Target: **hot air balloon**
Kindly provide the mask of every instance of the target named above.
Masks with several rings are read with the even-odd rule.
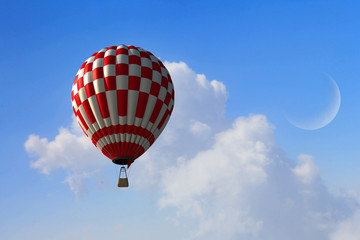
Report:
[[[83,63],[76,75],[72,90],[72,104],[74,112],[79,124],[86,135],[98,149],[115,164],[121,165],[118,183],[118,187],[128,187],[128,181],[124,164],[128,167],[148,149],[159,136],[167,124],[174,107],[174,86],[169,73],[161,61],[151,53],[139,47],[120,45],[105,48],[95,53]],[[122,172],[125,172],[125,177],[121,177]]]

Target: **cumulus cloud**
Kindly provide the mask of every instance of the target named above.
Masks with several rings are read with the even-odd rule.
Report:
[[[360,230],[359,226],[360,222],[360,211],[358,210],[349,218],[341,222],[338,225],[336,229],[331,235],[330,240],[358,240],[360,237]]]
[[[358,200],[352,196],[340,197],[331,195],[321,179],[320,171],[311,155],[299,154],[297,163],[288,159],[274,137],[274,128],[264,115],[256,114],[238,118],[232,121],[224,117],[226,100],[228,95],[225,85],[217,80],[208,80],[204,74],[197,74],[183,62],[164,62],[174,81],[175,91],[175,109],[166,129],[150,150],[132,165],[132,173],[131,186],[138,191],[152,191],[158,198],[159,208],[176,210],[175,222],[185,224],[190,239],[240,239],[293,240],[326,240],[355,239],[359,234],[356,226],[360,225]],[[49,174],[56,169],[63,169],[69,173],[65,181],[78,197],[86,190],[86,180],[102,169],[107,162],[89,141],[74,127],[69,129],[62,128],[53,141],[34,135],[30,135],[25,145],[26,150],[38,159],[31,163],[31,167],[38,169],[45,174]]]
[[[190,127],[190,131],[195,135],[203,135],[209,133],[211,131],[211,127],[208,125],[199,121],[194,121],[191,125]]]
[[[267,180],[267,175],[264,169],[272,160],[268,156],[270,149],[268,147],[271,127],[266,121],[265,117],[261,115],[255,115],[248,118],[240,118],[235,121],[232,128],[220,133],[216,136],[215,143],[211,149],[198,153],[194,158],[183,161],[176,166],[169,168],[163,176],[162,183],[164,190],[164,195],[159,202],[162,207],[169,206],[174,206],[178,208],[180,213],[186,215],[190,214],[199,219],[199,229],[194,236],[200,236],[215,229],[221,229],[221,234],[218,239],[224,238],[224,232],[229,237],[234,233],[247,233],[256,235],[262,225],[262,219],[255,219],[248,215],[249,211],[248,207],[240,208],[241,202],[241,196],[250,188],[262,185]],[[249,129],[258,129],[258,131],[253,131]]]
[[[300,154],[298,157],[298,161],[299,163],[293,170],[293,171],[298,178],[304,183],[309,183],[313,182],[316,177],[317,177],[319,173],[319,169],[318,168],[315,164],[312,156],[304,154]]]
[[[82,193],[86,190],[86,186],[85,179],[89,177],[94,170],[107,164],[104,158],[86,137],[79,126],[75,119],[74,120],[71,129],[61,127],[58,134],[54,140],[50,141],[46,138],[41,138],[37,135],[34,134],[30,135],[24,145],[27,152],[32,156],[37,158],[36,160],[31,162],[30,165],[32,168],[37,169],[44,174],[49,175],[53,170],[60,169],[66,170],[67,176],[63,183],[68,184],[70,188],[74,193],[76,197],[80,197]]]
[[[75,198],[79,199],[83,194],[83,193],[87,191],[86,180],[88,178],[94,175],[97,172],[82,172],[80,173],[74,173],[70,175],[67,176],[63,182],[69,185],[71,191],[73,191]]]
[[[175,91],[175,104],[173,113],[167,126],[161,136],[147,152],[132,165],[133,171],[133,178],[132,182],[133,186],[144,189],[157,189],[162,177],[160,173],[169,166],[173,166],[177,162],[182,159],[196,155],[200,151],[209,148],[213,143],[215,137],[214,133],[224,130],[231,126],[231,120],[224,118],[226,100],[228,96],[225,85],[217,80],[208,80],[205,75],[195,73],[185,62],[164,62],[171,75],[174,83]]]
[[[53,141],[50,141],[46,138],[41,138],[35,134],[30,135],[25,143],[25,148],[28,153],[37,157],[37,160],[30,163],[31,167],[38,169],[44,174],[48,174],[55,169],[70,169],[74,171],[80,171],[89,166],[96,166],[101,165],[102,161],[99,160],[103,157],[81,131],[81,129],[78,125],[75,119],[74,119],[72,127],[69,129],[61,127],[58,134]]]
[[[216,80],[208,80],[205,75],[196,73],[183,62],[165,62],[164,64],[169,71],[173,79],[176,93],[175,94],[175,105],[173,115],[171,121],[173,127],[177,129],[182,128],[189,130],[192,121],[198,121],[206,124],[215,127],[214,131],[219,131],[231,123],[224,118],[226,100],[228,95],[224,84]]]
[[[177,209],[179,218],[185,220],[196,219],[197,225],[191,236],[197,239],[321,239],[327,239],[335,226],[353,211],[354,205],[348,204],[348,200],[332,196],[320,180],[316,178],[317,169],[311,156],[303,154],[299,156],[298,166],[286,159],[274,139],[273,127],[263,115],[252,115],[248,117],[241,117],[236,120],[231,128],[217,134],[213,146],[209,149],[198,153],[193,157],[181,161],[175,166],[169,167],[165,172],[162,179],[163,193],[162,197],[159,201],[160,207],[173,207]]]

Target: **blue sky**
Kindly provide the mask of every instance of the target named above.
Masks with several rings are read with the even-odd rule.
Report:
[[[352,226],[360,223],[358,201],[360,192],[359,157],[360,86],[358,65],[360,58],[359,3],[355,1],[137,1],[2,1],[3,11],[1,16],[0,65],[2,91],[0,104],[2,139],[0,181],[0,238],[5,239],[75,239],[114,239],[118,236],[140,238],[177,239],[206,239],[210,236],[224,236],[228,239],[275,239],[281,233],[287,240],[294,236],[301,236],[310,239],[355,239],[357,232]],[[151,52],[164,61],[173,77],[177,96],[174,113],[167,129],[145,156],[131,167],[133,187],[125,191],[115,188],[116,171],[106,158],[85,147],[72,155],[82,159],[78,161],[65,154],[67,141],[82,142],[81,134],[73,126],[71,99],[71,87],[78,68],[93,53],[105,47],[122,44],[139,46]],[[300,222],[262,210],[267,205],[274,209],[285,199],[292,199],[294,206],[306,208],[308,212],[325,213],[316,205],[300,205],[305,196],[289,193],[304,191],[309,189],[331,208],[343,214],[343,218],[332,217],[330,221],[316,219],[318,225],[332,226],[332,230],[296,229]],[[341,106],[335,119],[325,127],[310,131],[297,128],[287,120],[286,113],[304,117],[321,110],[331,100],[327,73],[335,80],[341,92]],[[197,179],[191,171],[206,163],[201,156],[221,156],[221,152],[232,154],[226,164],[217,167],[224,172],[236,167],[244,176],[256,176],[253,182],[225,174],[218,178],[238,181],[231,190],[234,194],[229,196],[225,186],[216,184],[206,177]],[[208,198],[209,191],[228,196],[230,206],[238,206],[239,214],[232,216],[216,198]],[[261,142],[266,147],[248,146],[266,159],[252,157],[240,145],[247,145],[248,141]],[[265,189],[281,189],[278,201],[263,193]],[[290,222],[287,230],[280,230],[266,221],[278,218],[280,225]],[[226,87],[226,92],[212,89],[212,80]],[[202,73],[207,77],[203,88],[197,83]],[[222,145],[222,135],[234,140],[229,145]],[[209,221],[221,213],[225,216],[223,222]],[[237,223],[226,228],[215,228],[229,221]],[[32,146],[25,147],[31,136],[36,136],[46,142],[32,138]],[[55,143],[56,152],[46,143]],[[258,198],[267,198],[270,202],[259,202]],[[234,150],[232,143],[238,144],[240,150]],[[183,176],[189,180],[178,185]],[[258,171],[243,173],[244,168]],[[203,167],[211,174],[214,168]],[[286,162],[288,167],[282,168],[280,162]],[[274,176],[283,176],[279,183]],[[49,174],[44,174],[44,168],[50,169]],[[59,164],[65,157],[68,163]],[[169,173],[179,177],[169,178]],[[297,216],[293,210],[289,216]],[[244,194],[251,196],[245,201]]]

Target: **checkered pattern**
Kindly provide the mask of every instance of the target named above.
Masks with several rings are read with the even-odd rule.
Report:
[[[72,104],[75,115],[82,129],[95,146],[106,156],[111,159],[122,157],[134,160],[140,156],[151,146],[167,124],[174,106],[174,88],[170,75],[162,62],[151,53],[139,47],[121,45],[102,49],[94,54],[84,62],[76,75],[72,90]]]

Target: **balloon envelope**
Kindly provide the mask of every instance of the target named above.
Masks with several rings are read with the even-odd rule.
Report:
[[[174,104],[174,88],[170,75],[162,62],[151,53],[139,47],[121,45],[102,49],[94,54],[84,62],[76,75],[72,90],[72,104],[75,115],[81,127],[87,136],[99,150],[116,164],[130,164],[151,146],[166,126],[172,112]]]

